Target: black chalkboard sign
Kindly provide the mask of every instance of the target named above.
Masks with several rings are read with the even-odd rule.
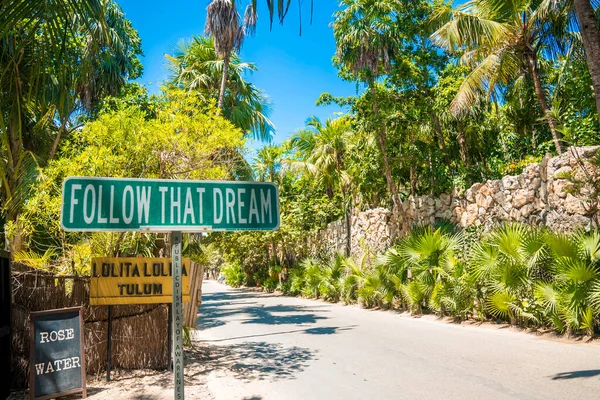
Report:
[[[53,398],[60,395],[79,393],[85,398],[86,394],[85,356],[83,342],[83,320],[81,307],[76,307],[30,313],[30,399],[40,400]]]

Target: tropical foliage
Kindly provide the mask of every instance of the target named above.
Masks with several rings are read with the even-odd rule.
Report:
[[[417,314],[430,313],[459,320],[470,319],[501,321],[515,325],[535,329],[551,328],[561,333],[594,335],[600,327],[600,233],[596,231],[568,236],[520,224],[506,224],[488,232],[478,241],[468,240],[466,234],[450,226],[417,228],[369,264],[365,258],[359,263],[340,254],[327,258],[306,258],[287,271],[287,279],[277,287],[285,293],[335,302],[358,303],[364,307],[395,308]],[[228,283],[237,286],[247,283],[241,268],[236,264],[222,269]]]
[[[439,194],[468,188],[474,183],[515,173],[549,153],[560,153],[571,145],[599,145],[600,49],[596,3],[588,0],[475,0],[460,2],[429,0],[341,0],[330,22],[336,46],[332,62],[341,79],[356,83],[356,95],[343,98],[324,92],[316,104],[337,104],[344,112],[322,120],[311,117],[282,143],[270,143],[252,153],[246,145],[247,137],[269,142],[276,130],[269,119],[271,104],[266,94],[249,82],[248,73],[259,73],[257,66],[240,58],[241,45],[254,33],[259,4],[266,5],[269,23],[288,21],[291,9],[310,16],[316,2],[213,0],[208,2],[205,34],[181,43],[167,58],[170,75],[159,93],[152,95],[131,80],[142,75],[140,37],[114,0],[9,0],[0,3],[0,199],[4,238],[17,259],[40,268],[66,273],[85,272],[91,256],[111,254],[166,254],[169,235],[64,233],[58,225],[61,180],[68,175],[100,175],[191,179],[259,180],[276,183],[280,192],[281,228],[274,232],[211,233],[200,247],[194,236],[186,236],[186,251],[234,284],[256,285],[297,295],[458,318],[496,319],[527,327],[550,327],[562,332],[594,332],[597,328],[600,297],[598,270],[598,234],[592,231],[568,236],[520,225],[506,225],[476,238],[451,226],[410,228],[402,205],[410,196]],[[391,210],[394,223],[402,229],[393,248],[377,256],[365,247],[360,261],[347,257],[352,251],[349,236],[353,213],[381,207]],[[329,223],[343,228],[347,241],[343,255],[314,254],[314,242]]]
[[[171,74],[169,85],[177,88],[201,94],[207,99],[220,100],[221,81],[224,69],[227,69],[226,88],[223,96],[221,108],[224,116],[245,133],[258,140],[269,141],[274,133],[274,126],[268,118],[271,108],[268,98],[256,87],[245,80],[245,75],[258,70],[254,64],[242,62],[238,54],[232,51],[226,68],[224,61],[218,58],[215,50],[214,41],[208,37],[195,37],[188,43],[182,43],[173,56],[166,56]]]

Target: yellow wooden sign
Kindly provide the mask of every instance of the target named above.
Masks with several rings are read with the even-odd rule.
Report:
[[[130,258],[92,258],[92,272],[90,284],[90,305],[154,304],[159,303],[172,303],[172,271],[171,258],[146,258],[132,257]],[[189,302],[189,297],[190,286],[189,281],[190,259],[183,259],[182,287],[183,297],[183,302]]]

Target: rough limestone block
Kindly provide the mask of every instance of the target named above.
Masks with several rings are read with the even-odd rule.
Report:
[[[585,207],[584,202],[580,199],[576,197],[571,194],[567,194],[564,204],[565,211],[570,214],[577,214],[584,215],[588,213]]]
[[[520,185],[519,184],[518,178],[514,176],[506,176],[502,178],[502,187],[506,190],[513,190],[518,189]]]

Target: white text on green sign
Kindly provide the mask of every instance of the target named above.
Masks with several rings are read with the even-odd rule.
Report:
[[[69,177],[63,182],[63,196],[61,222],[64,229],[70,231],[132,231],[143,230],[160,231],[183,230],[192,231],[211,230],[218,231],[241,230],[270,230],[277,229],[279,225],[279,203],[277,187],[273,183],[255,182],[210,181],[187,181],[144,179]]]

